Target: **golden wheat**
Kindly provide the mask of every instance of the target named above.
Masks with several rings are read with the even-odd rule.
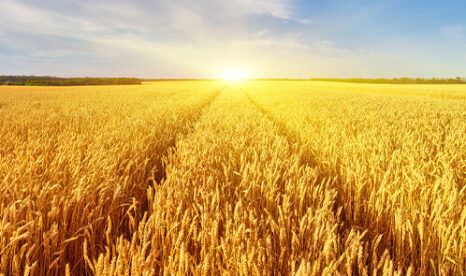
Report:
[[[334,187],[339,193],[338,205],[344,209],[346,228],[366,229],[372,235],[384,234],[381,247],[387,249],[390,256],[405,270],[412,264],[420,274],[460,274],[465,272],[466,262],[466,191],[465,187],[466,165],[466,115],[465,88],[458,86],[437,86],[421,85],[409,86],[387,85],[341,85],[337,91],[332,83],[330,88],[300,83],[297,89],[290,89],[284,94],[283,89],[269,83],[254,83],[247,92],[256,104],[268,112],[273,120],[289,129],[310,152],[322,176],[334,176],[337,180]]]
[[[0,87],[0,275],[271,275],[464,275],[466,271],[466,90],[463,86],[419,85],[380,85],[278,81],[251,81],[233,85],[215,81],[146,83],[140,86],[50,88]]]

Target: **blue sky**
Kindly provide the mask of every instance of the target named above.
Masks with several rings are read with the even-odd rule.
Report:
[[[125,76],[148,77],[214,77],[231,68],[240,68],[253,77],[283,77],[296,78],[319,77],[445,77],[466,76],[466,1],[367,0],[228,0],[130,0],[41,0],[2,0],[0,7],[0,74],[25,74],[67,76]]]

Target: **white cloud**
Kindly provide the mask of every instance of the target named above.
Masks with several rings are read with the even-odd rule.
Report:
[[[183,0],[160,1],[138,0],[129,2],[120,0],[94,2],[90,0],[84,0],[77,2],[66,0],[60,2],[52,0],[38,2],[30,0],[2,0],[2,9],[0,9],[0,33],[29,33],[45,35],[65,36],[69,37],[87,39],[118,35],[122,33],[132,33],[148,40],[154,40],[168,42],[192,42],[192,40],[217,39],[224,37],[228,39],[233,38],[237,35],[243,36],[249,32],[253,33],[259,31],[249,27],[242,19],[249,16],[266,16],[280,20],[294,20],[292,2],[285,0],[237,0],[221,1],[201,0],[197,1]],[[304,23],[309,21],[298,19]]]
[[[334,76],[358,68],[363,72],[367,66],[364,60],[368,54],[348,49],[346,45],[336,41],[310,35],[306,30],[314,26],[314,21],[299,17],[296,12],[296,0],[131,0],[83,0],[79,1],[65,0],[1,0],[2,6],[0,13],[0,72],[5,73],[77,76],[81,75],[159,77],[212,77],[218,69],[237,64],[247,67],[259,77],[291,77]]]
[[[117,0],[82,0],[78,2],[69,0],[45,0],[40,2],[33,0],[2,0],[2,8],[0,12],[0,51],[12,52],[11,59],[16,59],[20,56],[32,62],[43,62],[45,68],[47,62],[57,66],[57,73],[65,72],[75,73],[68,70],[69,65],[65,59],[60,65],[60,58],[73,58],[84,63],[93,60],[93,65],[100,60],[100,64],[110,63],[114,66],[103,66],[110,68],[127,65],[121,60],[136,60],[145,65],[149,76],[154,68],[162,65],[174,68],[182,67],[195,69],[196,64],[221,63],[225,60],[237,59],[250,52],[271,53],[276,48],[284,49],[303,48],[304,43],[294,36],[275,30],[267,24],[274,21],[292,21],[302,25],[309,24],[309,20],[297,18],[294,14],[294,0],[227,0],[223,1],[201,0],[164,0],[160,1],[138,0],[131,1]],[[262,21],[258,23],[250,23],[254,18]],[[253,50],[244,50],[251,46]]]
[[[332,40],[322,40],[314,43],[314,49],[320,53],[326,55],[331,55],[333,56],[338,55],[338,56],[347,54],[351,51],[340,46],[339,46],[337,42]]]
[[[441,32],[446,36],[457,39],[462,38],[465,36],[466,32],[466,26],[462,25],[454,25],[450,26],[447,26],[443,28],[442,28]]]

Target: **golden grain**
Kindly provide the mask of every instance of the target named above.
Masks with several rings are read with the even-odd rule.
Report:
[[[225,82],[194,82],[158,82],[135,86],[50,88],[32,87],[0,87],[0,100],[4,104],[0,111],[0,275],[234,275],[432,275],[466,274],[466,91],[463,86],[338,84],[321,82],[251,81],[225,88]]]

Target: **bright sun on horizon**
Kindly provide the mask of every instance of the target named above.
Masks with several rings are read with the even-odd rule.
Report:
[[[244,69],[238,68],[233,68],[226,71],[225,71],[221,77],[224,80],[229,81],[236,82],[244,80],[248,78],[248,74]]]

